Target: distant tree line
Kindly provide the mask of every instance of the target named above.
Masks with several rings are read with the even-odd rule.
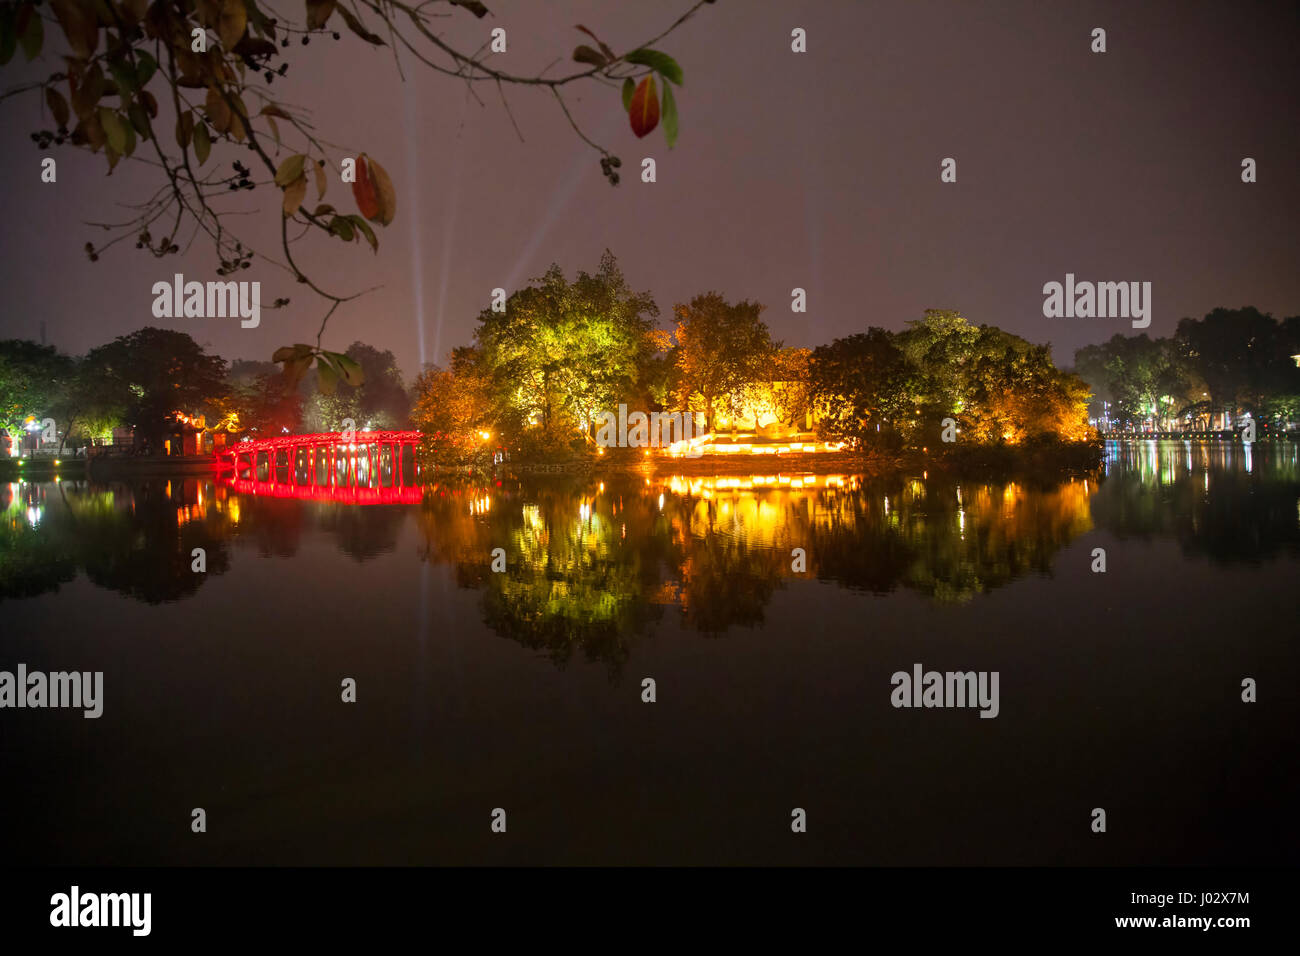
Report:
[[[1093,394],[1090,414],[1118,428],[1152,426],[1160,428],[1205,429],[1222,425],[1225,414],[1230,428],[1246,414],[1271,427],[1282,427],[1295,420],[1300,409],[1300,369],[1295,362],[1300,353],[1300,315],[1279,321],[1251,307],[1232,310],[1217,308],[1200,319],[1183,318],[1172,337],[1152,339],[1145,334],[1133,336],[1115,335],[1105,343],[1082,348],[1075,353],[1075,372],[1087,382]]]
[[[316,368],[292,379],[276,363],[225,359],[207,353],[190,335],[178,331],[146,327],[93,349],[83,356],[69,356],[50,346],[24,340],[0,340],[0,426],[16,437],[28,420],[54,419],[62,448],[109,440],[115,427],[132,428],[137,444],[156,451],[178,425],[177,415],[204,415],[207,428],[223,430],[235,437],[263,437],[287,432],[340,430],[348,418],[359,428],[396,428],[408,425],[411,402],[394,354],[356,341],[343,355],[363,384],[353,387],[321,382]]]

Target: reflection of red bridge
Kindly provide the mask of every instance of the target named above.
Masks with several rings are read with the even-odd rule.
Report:
[[[423,499],[415,448],[422,436],[418,431],[356,431],[345,443],[343,433],[292,435],[241,442],[226,448],[221,454],[222,469],[230,469],[224,480],[235,491],[247,494],[329,501],[353,504],[415,503]]]

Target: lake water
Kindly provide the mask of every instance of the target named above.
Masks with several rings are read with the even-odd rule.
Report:
[[[93,864],[757,863],[968,864],[1244,864],[1300,862],[1295,736],[1299,724],[1300,470],[1296,445],[1112,444],[1102,476],[1048,483],[956,479],[940,475],[536,480],[427,488],[422,503],[353,505],[257,495],[213,480],[0,484],[0,669],[103,671],[103,717],[52,709],[0,710],[9,862]],[[997,718],[969,708],[895,708],[891,675],[923,669],[999,673]],[[206,810],[207,833],[191,833],[191,809]],[[807,833],[791,833],[793,809],[806,811]],[[507,833],[491,832],[493,809],[505,809]],[[1258,702],[1242,702],[1243,679],[1256,680]],[[1093,808],[1106,810],[1106,833],[1092,832]],[[343,679],[356,681],[356,703],[341,701]],[[194,548],[205,550],[206,573],[192,571]],[[493,572],[493,548],[504,549],[505,572]],[[643,679],[654,679],[655,702],[643,702]]]

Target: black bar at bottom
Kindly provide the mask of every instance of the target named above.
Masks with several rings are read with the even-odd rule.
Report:
[[[505,937],[529,938],[539,944],[555,936],[620,947],[639,938],[686,943],[707,936],[830,943],[829,933],[901,935],[926,944],[949,938],[988,942],[1053,936],[1183,942],[1201,938],[1229,945],[1260,933],[1272,937],[1294,933],[1297,880],[1296,869],[635,869],[231,868],[197,869],[34,868],[5,870],[7,888],[0,896],[0,919],[6,941],[34,937],[94,944],[117,937],[123,942],[322,941],[409,939],[498,943]]]

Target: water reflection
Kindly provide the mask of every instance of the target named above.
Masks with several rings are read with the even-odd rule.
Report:
[[[349,504],[267,494],[243,480],[193,479],[91,485],[84,482],[0,484],[0,598],[24,598],[58,588],[81,574],[96,585],[150,603],[180,600],[229,569],[235,542],[261,555],[313,562],[331,561],[329,550],[303,548],[307,534],[325,534],[335,551],[361,562],[394,551],[407,528],[418,534],[420,559],[448,570],[460,587],[481,591],[481,615],[494,631],[563,663],[577,653],[619,667],[637,637],[669,618],[709,636],[763,624],[773,593],[795,581],[812,580],[877,594],[909,590],[941,602],[963,602],[1029,574],[1050,572],[1059,550],[1096,526],[1123,538],[1176,538],[1187,552],[1229,562],[1266,560],[1296,552],[1300,543],[1300,468],[1295,444],[1268,444],[1249,449],[1222,443],[1151,442],[1113,445],[1101,475],[1040,485],[1013,481],[967,481],[941,475],[684,477],[493,481],[465,486],[426,485],[420,503]],[[206,552],[206,575],[190,569],[196,547]]]
[[[1296,552],[1300,545],[1300,464],[1297,443],[1257,443],[1251,447],[1227,442],[1153,442],[1114,443],[1107,449],[1104,492],[1092,502],[1095,522],[1123,538],[1174,538],[1188,554],[1204,555],[1220,563],[1253,563]]]

